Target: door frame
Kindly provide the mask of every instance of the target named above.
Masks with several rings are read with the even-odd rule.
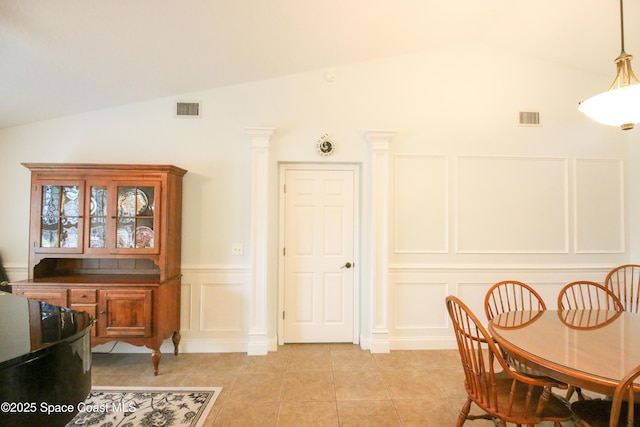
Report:
[[[360,246],[361,238],[361,225],[360,216],[361,194],[360,180],[361,168],[359,163],[314,163],[280,162],[279,167],[279,174],[278,191],[279,197],[278,230],[278,302],[277,315],[278,345],[284,345],[284,322],[282,316],[285,305],[284,295],[285,291],[284,276],[284,256],[283,252],[285,235],[285,223],[284,219],[285,209],[285,194],[284,187],[286,172],[290,170],[314,170],[327,171],[336,170],[353,172],[353,215],[354,263],[353,292],[353,344],[359,344],[360,330],[360,298],[361,266]]]

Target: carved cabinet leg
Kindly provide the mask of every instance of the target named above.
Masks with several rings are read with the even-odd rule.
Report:
[[[175,331],[173,334],[172,339],[174,346],[174,355],[178,355],[179,351],[178,346],[179,348],[179,344],[181,337],[179,331]]]
[[[157,349],[153,349],[151,358],[153,363],[154,369],[154,375],[158,376],[159,369],[159,365],[162,354],[159,348],[155,348]]]

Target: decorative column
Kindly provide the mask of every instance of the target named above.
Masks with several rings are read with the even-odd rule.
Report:
[[[371,242],[372,252],[371,256],[372,266],[371,270],[372,288],[372,331],[370,351],[374,353],[390,353],[388,314],[388,300],[389,296],[388,283],[389,220],[389,197],[390,145],[395,133],[390,131],[368,131],[367,136],[371,143],[371,225],[372,229]]]
[[[266,355],[268,350],[267,297],[267,267],[268,245],[268,216],[269,150],[270,139],[276,130],[270,128],[245,128],[246,133],[251,137],[252,152],[251,235],[251,261],[250,318],[247,351],[248,355]]]

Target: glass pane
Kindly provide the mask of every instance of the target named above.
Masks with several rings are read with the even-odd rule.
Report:
[[[49,224],[43,224],[41,232],[41,247],[46,248],[54,248],[59,247],[59,242],[58,229],[57,224],[53,224],[53,226]]]
[[[117,225],[116,248],[134,248],[134,224],[133,219],[118,219]]]
[[[42,201],[42,220],[43,224],[53,224],[58,222],[60,214],[60,186],[43,186]]]
[[[143,216],[154,216],[154,204],[155,200],[154,187],[139,187],[138,190],[139,194],[138,201],[138,215]]]
[[[154,230],[149,226],[141,225],[136,227],[135,234],[135,242],[136,248],[154,248]]]
[[[90,215],[93,217],[106,217],[107,213],[107,187],[91,187]]]
[[[89,246],[92,248],[106,248],[106,218],[92,218],[90,225],[90,242]]]
[[[118,187],[118,217],[132,217],[145,214],[143,213],[147,211],[149,205],[147,194],[142,189],[135,187],[126,186],[122,187]]]
[[[69,218],[69,221],[75,221],[76,224],[79,216],[78,195],[79,190],[77,186],[62,186],[63,194],[62,201],[63,203],[62,216]]]
[[[117,212],[118,213],[117,224],[117,236],[116,248],[154,248],[155,243],[154,234],[155,186],[117,186],[118,201]]]
[[[78,201],[79,190],[79,186],[67,186],[45,185],[42,188],[42,207],[41,228],[40,245],[44,248],[54,248],[58,247],[67,248],[77,248],[79,244],[78,239],[78,222],[80,217],[79,200]]]
[[[61,217],[62,231],[60,237],[60,247],[65,248],[78,248],[78,225],[80,211],[78,198],[79,192],[78,186],[62,186],[62,208]]]
[[[89,248],[106,248],[106,238],[107,194],[107,187],[102,187],[92,186],[91,189],[89,235]]]
[[[60,243],[60,247],[65,248],[78,248],[78,231],[77,226],[73,225],[65,225],[62,229],[62,234]]]

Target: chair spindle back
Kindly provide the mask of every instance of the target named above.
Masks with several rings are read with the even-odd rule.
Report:
[[[511,281],[502,281],[495,284],[489,289],[485,297],[484,308],[488,320],[492,320],[496,316],[504,312],[545,310],[546,306],[541,296],[530,286],[522,282],[510,280]]]
[[[561,290],[558,296],[558,309],[589,309],[623,311],[625,309],[616,295],[604,286],[592,281],[576,281],[568,284]]]
[[[605,282],[605,286],[613,292],[620,300],[626,311],[640,313],[640,265],[636,264],[626,264],[617,267],[611,270],[606,277]]]

